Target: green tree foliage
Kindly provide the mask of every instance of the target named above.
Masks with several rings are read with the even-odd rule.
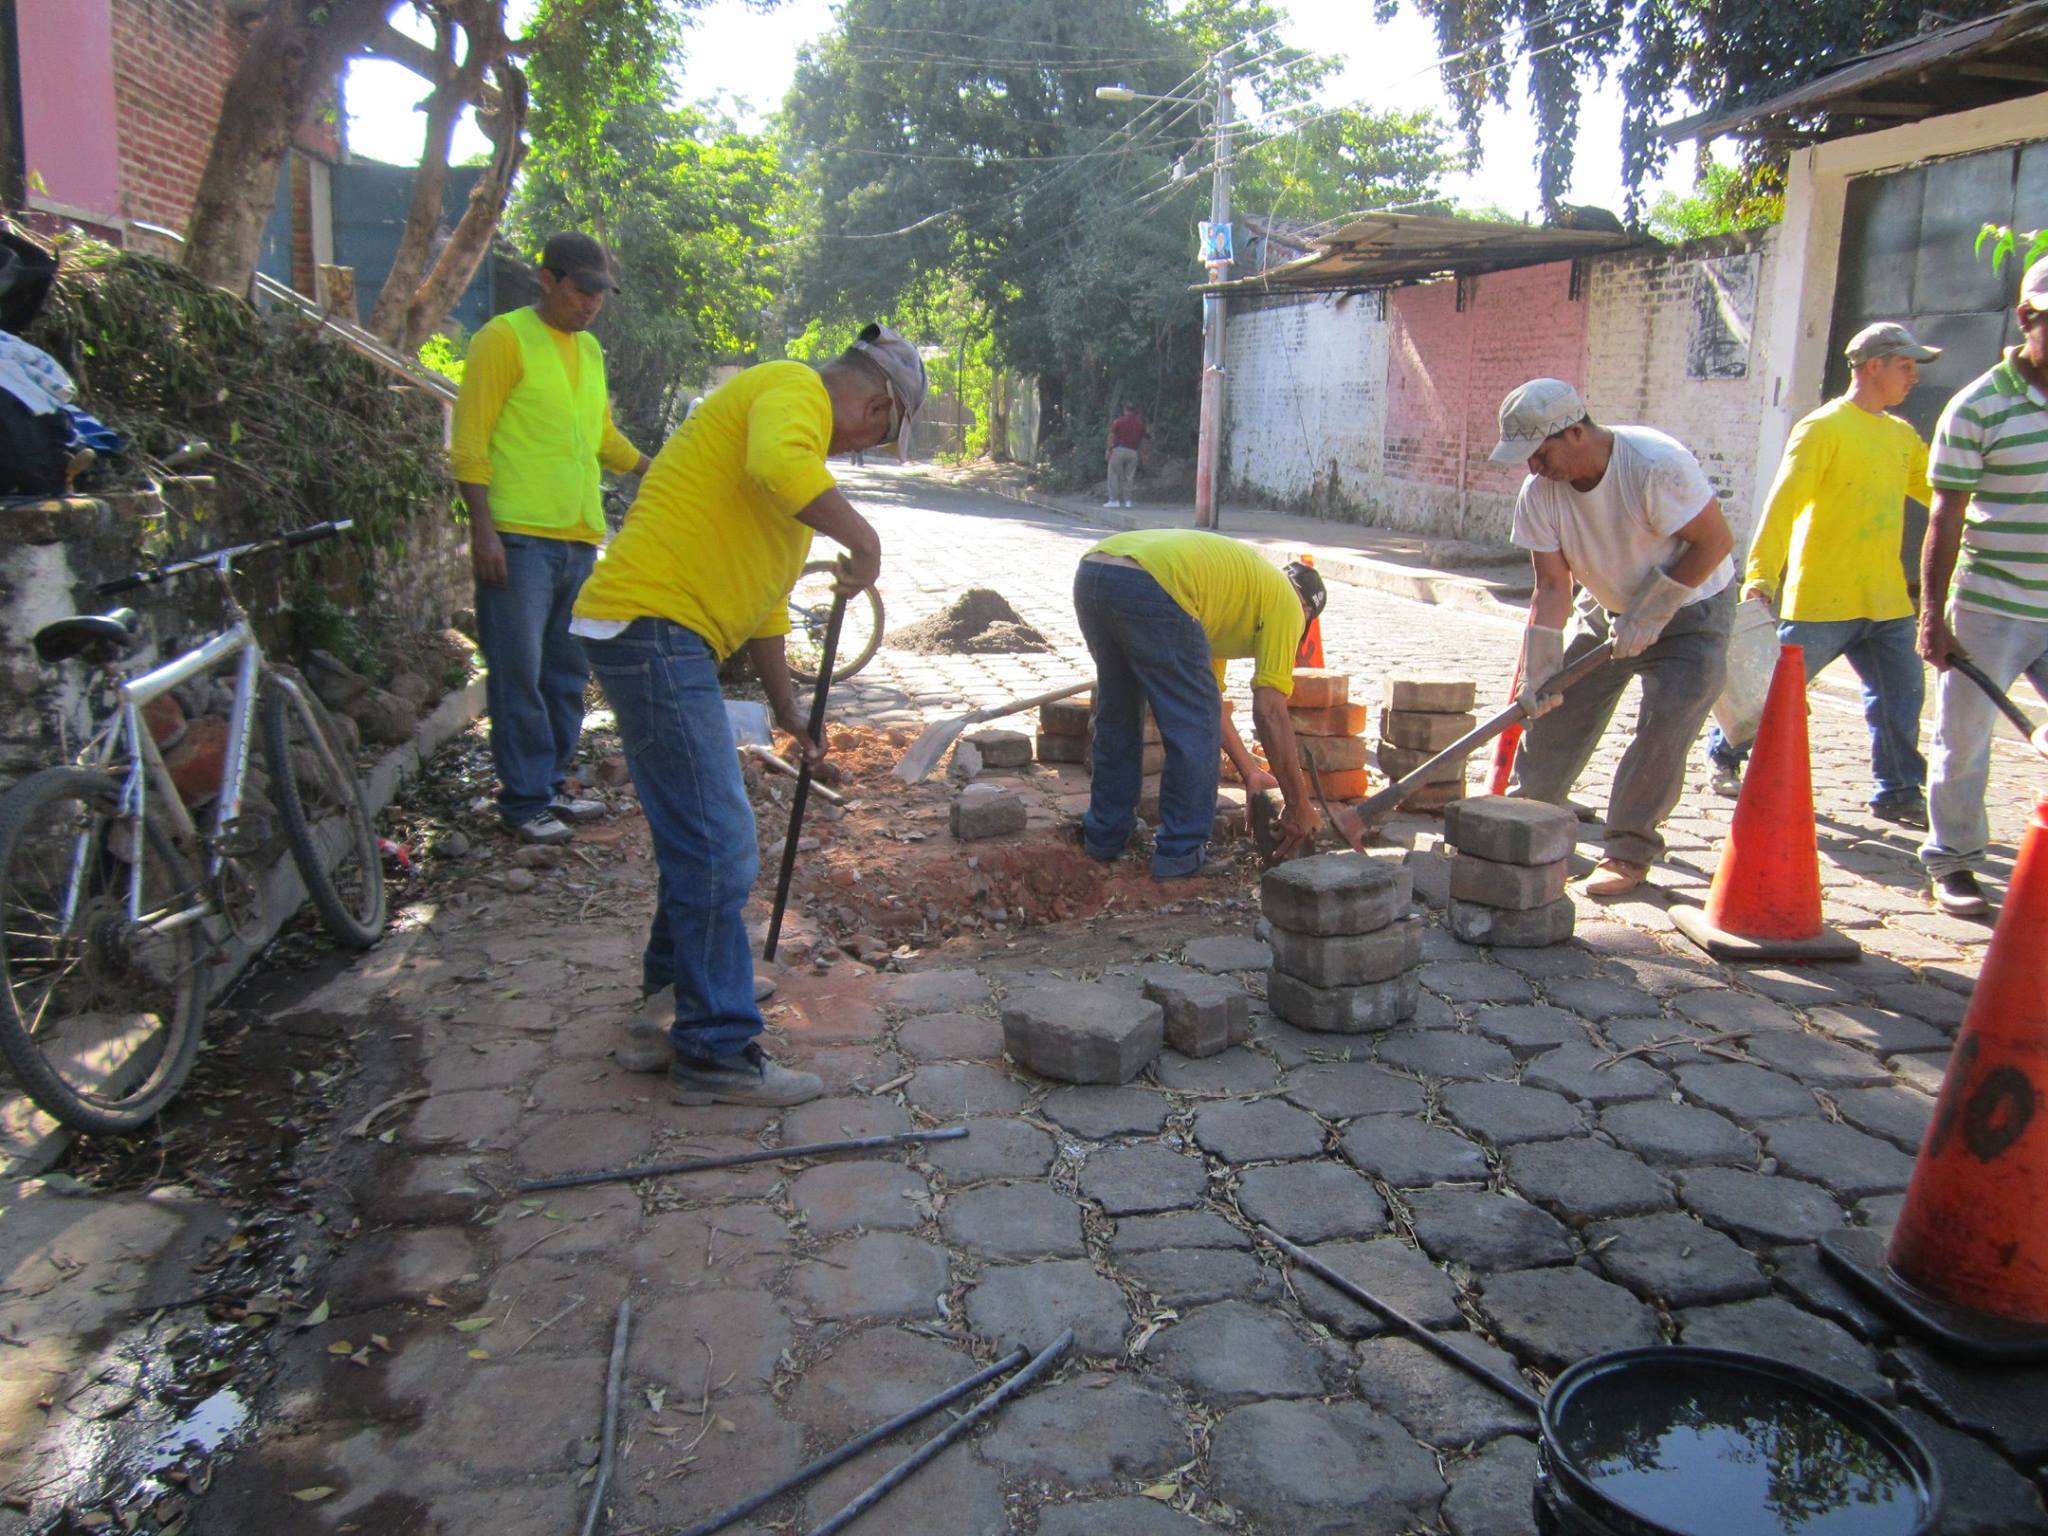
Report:
[[[1767,166],[1748,173],[1733,165],[1710,159],[1702,169],[1693,192],[1683,196],[1666,191],[1650,208],[1646,227],[1659,238],[1673,243],[1761,227],[1781,221],[1784,215],[1783,177],[1778,167]]]
[[[1318,222],[1358,211],[1398,211],[1425,214],[1450,214],[1453,206],[1440,196],[1440,180],[1457,169],[1450,128],[1431,111],[1379,112],[1352,109],[1308,113],[1299,129],[1256,136],[1239,152],[1235,206],[1246,212]]]
[[[1524,71],[1537,125],[1535,164],[1545,205],[1560,203],[1571,184],[1581,92],[1616,74],[1624,97],[1623,177],[1631,192],[1631,213],[1639,212],[1633,191],[1662,166],[1667,149],[1654,130],[1686,101],[1722,106],[1757,99],[1810,79],[1835,63],[1914,33],[1927,7],[1919,0],[1627,0],[1410,0],[1434,25],[1444,58],[1443,77],[1475,164],[1479,123],[1489,109],[1505,105]],[[1946,17],[1961,20],[2007,8],[2011,0],[1950,0],[1939,8]],[[1374,0],[1382,21],[1396,12],[1400,0]]]

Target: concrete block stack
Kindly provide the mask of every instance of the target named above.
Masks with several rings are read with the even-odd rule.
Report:
[[[1332,801],[1360,799],[1369,793],[1367,769],[1366,708],[1349,702],[1350,675],[1327,668],[1299,668],[1293,673],[1293,693],[1289,700],[1290,717],[1304,762],[1314,764],[1325,799]]]
[[[1485,795],[1445,807],[1446,839],[1456,851],[1450,866],[1448,917],[1453,934],[1465,942],[1505,947],[1540,947],[1563,942],[1573,934],[1574,905],[1565,892],[1567,860],[1577,837],[1577,817],[1569,809],[1527,799]]]
[[[1476,683],[1465,679],[1409,677],[1390,679],[1380,717],[1379,765],[1391,783],[1412,772],[1475,727]],[[1403,810],[1438,810],[1464,798],[1467,757],[1461,756],[1444,765],[1400,802]]]
[[[1265,874],[1261,884],[1262,907],[1271,929],[1272,964],[1267,981],[1270,1010],[1285,1022],[1313,1031],[1355,1034],[1387,1030],[1414,1015],[1418,999],[1416,969],[1421,959],[1422,923],[1412,914],[1411,874],[1400,865],[1351,851],[1293,860]]]
[[[1076,697],[1040,706],[1036,752],[1039,762],[1083,764],[1088,753],[1092,707],[1092,696],[1084,694]]]
[[[1164,766],[1164,746],[1157,722],[1148,705],[1141,708],[1142,749],[1141,758],[1141,774],[1156,787],[1156,779]],[[1083,736],[1083,755],[1081,761],[1092,768],[1092,747],[1093,715],[1092,696],[1084,699],[1089,708],[1089,723]]]

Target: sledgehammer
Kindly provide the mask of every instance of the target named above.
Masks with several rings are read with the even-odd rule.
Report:
[[[2039,755],[2048,759],[2048,723],[2037,726],[1973,661],[1952,651],[1949,657],[1950,666],[1967,678],[1985,693],[2002,714],[2011,722]]]
[[[1486,720],[1402,778],[1391,783],[1350,808],[1361,833],[1376,833],[1379,823],[1405,796],[1430,779],[1431,774],[1448,762],[1468,755],[1514,725],[1529,719],[1529,712],[1518,698],[1495,715]],[[1613,640],[1603,641],[1545,683],[1541,691],[1546,696],[1564,691],[1606,663],[1612,655]]]

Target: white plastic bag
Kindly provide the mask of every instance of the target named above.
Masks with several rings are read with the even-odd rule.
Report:
[[[1733,746],[1748,747],[1757,733],[1780,650],[1776,619],[1765,604],[1748,599],[1737,606],[1729,644],[1724,688],[1712,711],[1724,736]]]

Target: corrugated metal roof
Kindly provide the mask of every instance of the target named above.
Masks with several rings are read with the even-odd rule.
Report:
[[[1992,16],[1945,26],[1857,57],[1801,85],[1748,104],[1725,103],[1706,112],[1660,126],[1659,133],[1668,142],[1677,143],[1765,125],[1775,119],[1828,117],[1828,124],[1811,126],[1798,136],[1820,138],[1842,121],[1865,120],[1887,125],[1986,106],[2018,96],[2048,91],[2048,0],[2029,0]]]
[[[1374,289],[1417,283],[1444,276],[1466,276],[1572,259],[1642,244],[1642,237],[1614,232],[1392,213],[1363,216],[1318,241],[1312,255],[1253,276],[1218,285],[1200,285],[1196,291],[1234,295]]]

